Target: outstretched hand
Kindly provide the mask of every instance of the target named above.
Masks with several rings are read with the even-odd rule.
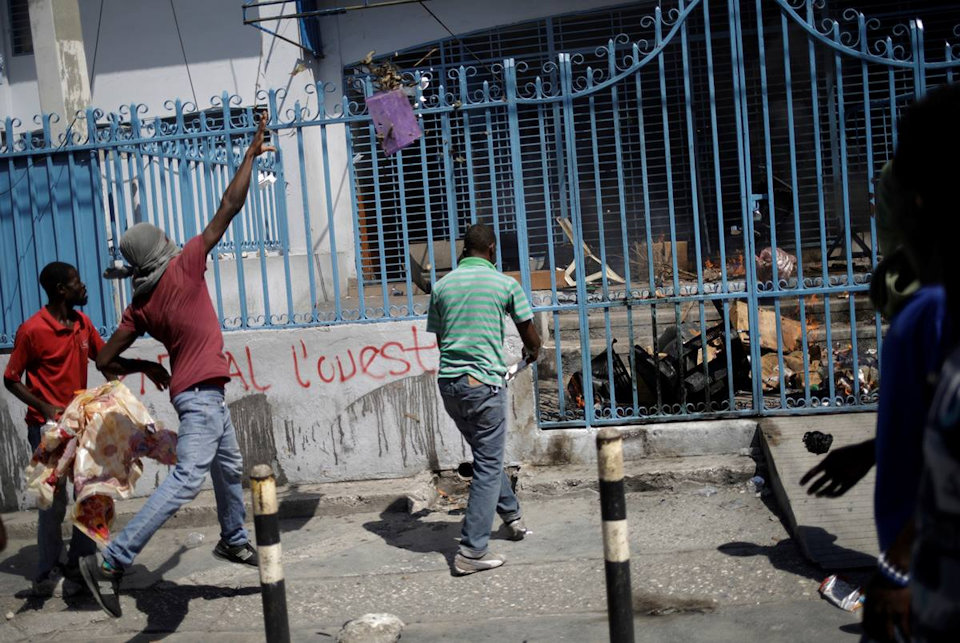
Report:
[[[843,495],[867,474],[876,461],[874,439],[865,442],[836,449],[831,452],[805,474],[799,482],[802,487],[819,475],[808,488],[807,493],[819,497],[837,498]]]
[[[152,362],[145,365],[143,369],[143,374],[147,376],[154,384],[158,390],[164,390],[168,388],[170,383],[171,377],[169,373],[161,364]]]
[[[260,111],[258,117],[258,128],[246,153],[254,157],[259,156],[267,152],[276,151],[275,146],[264,145],[264,141],[266,132],[266,126],[269,119],[269,114],[265,111]]]

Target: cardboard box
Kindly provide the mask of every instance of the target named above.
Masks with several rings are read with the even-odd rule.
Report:
[[[551,290],[550,270],[537,270],[530,272],[531,290]],[[568,287],[564,279],[564,271],[556,268],[555,273],[555,280],[558,290]],[[503,273],[512,277],[522,284],[519,271],[508,271]]]
[[[776,311],[770,309],[760,308],[758,314],[760,345],[763,350],[776,350],[778,346]],[[788,353],[800,348],[802,341],[802,328],[800,322],[781,315],[780,320],[783,352]],[[738,300],[732,308],[730,317],[731,327],[742,333],[749,333],[748,303]],[[752,338],[752,333],[748,337]]]

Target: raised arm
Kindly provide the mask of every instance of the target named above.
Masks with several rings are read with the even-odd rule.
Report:
[[[268,117],[267,112],[260,112],[258,128],[250,145],[246,151],[242,162],[224,193],[217,211],[202,233],[205,250],[207,254],[217,245],[233,219],[243,206],[248,194],[254,159],[264,153],[270,151],[275,151],[274,147],[264,145],[264,139]]]

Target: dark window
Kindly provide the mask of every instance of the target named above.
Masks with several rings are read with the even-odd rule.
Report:
[[[8,5],[12,52],[13,55],[28,55],[33,54],[33,47],[28,4],[28,0],[9,0]]]

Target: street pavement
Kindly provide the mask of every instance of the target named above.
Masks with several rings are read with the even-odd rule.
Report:
[[[405,622],[402,641],[607,641],[607,626],[599,497],[593,489],[568,490],[561,494],[520,493],[526,522],[532,533],[522,542],[511,542],[496,533],[490,547],[508,558],[503,568],[457,578],[450,573],[465,498],[462,485],[450,481],[433,507],[410,515],[402,501],[380,512],[310,516],[282,521],[282,544],[290,627],[294,641],[333,641],[344,622],[367,613],[392,613]],[[742,484],[713,485],[686,480],[663,490],[628,493],[627,502],[637,641],[856,641],[860,636],[859,616],[836,608],[819,597],[817,587],[826,574],[804,560],[776,514],[772,496],[759,497]],[[258,571],[218,561],[210,553],[218,538],[216,526],[161,529],[124,578],[121,619],[107,617],[90,597],[38,599],[29,597],[29,579],[35,563],[35,543],[18,535],[0,556],[0,640],[141,641],[260,641],[264,639]],[[200,546],[186,546],[203,534]]]

